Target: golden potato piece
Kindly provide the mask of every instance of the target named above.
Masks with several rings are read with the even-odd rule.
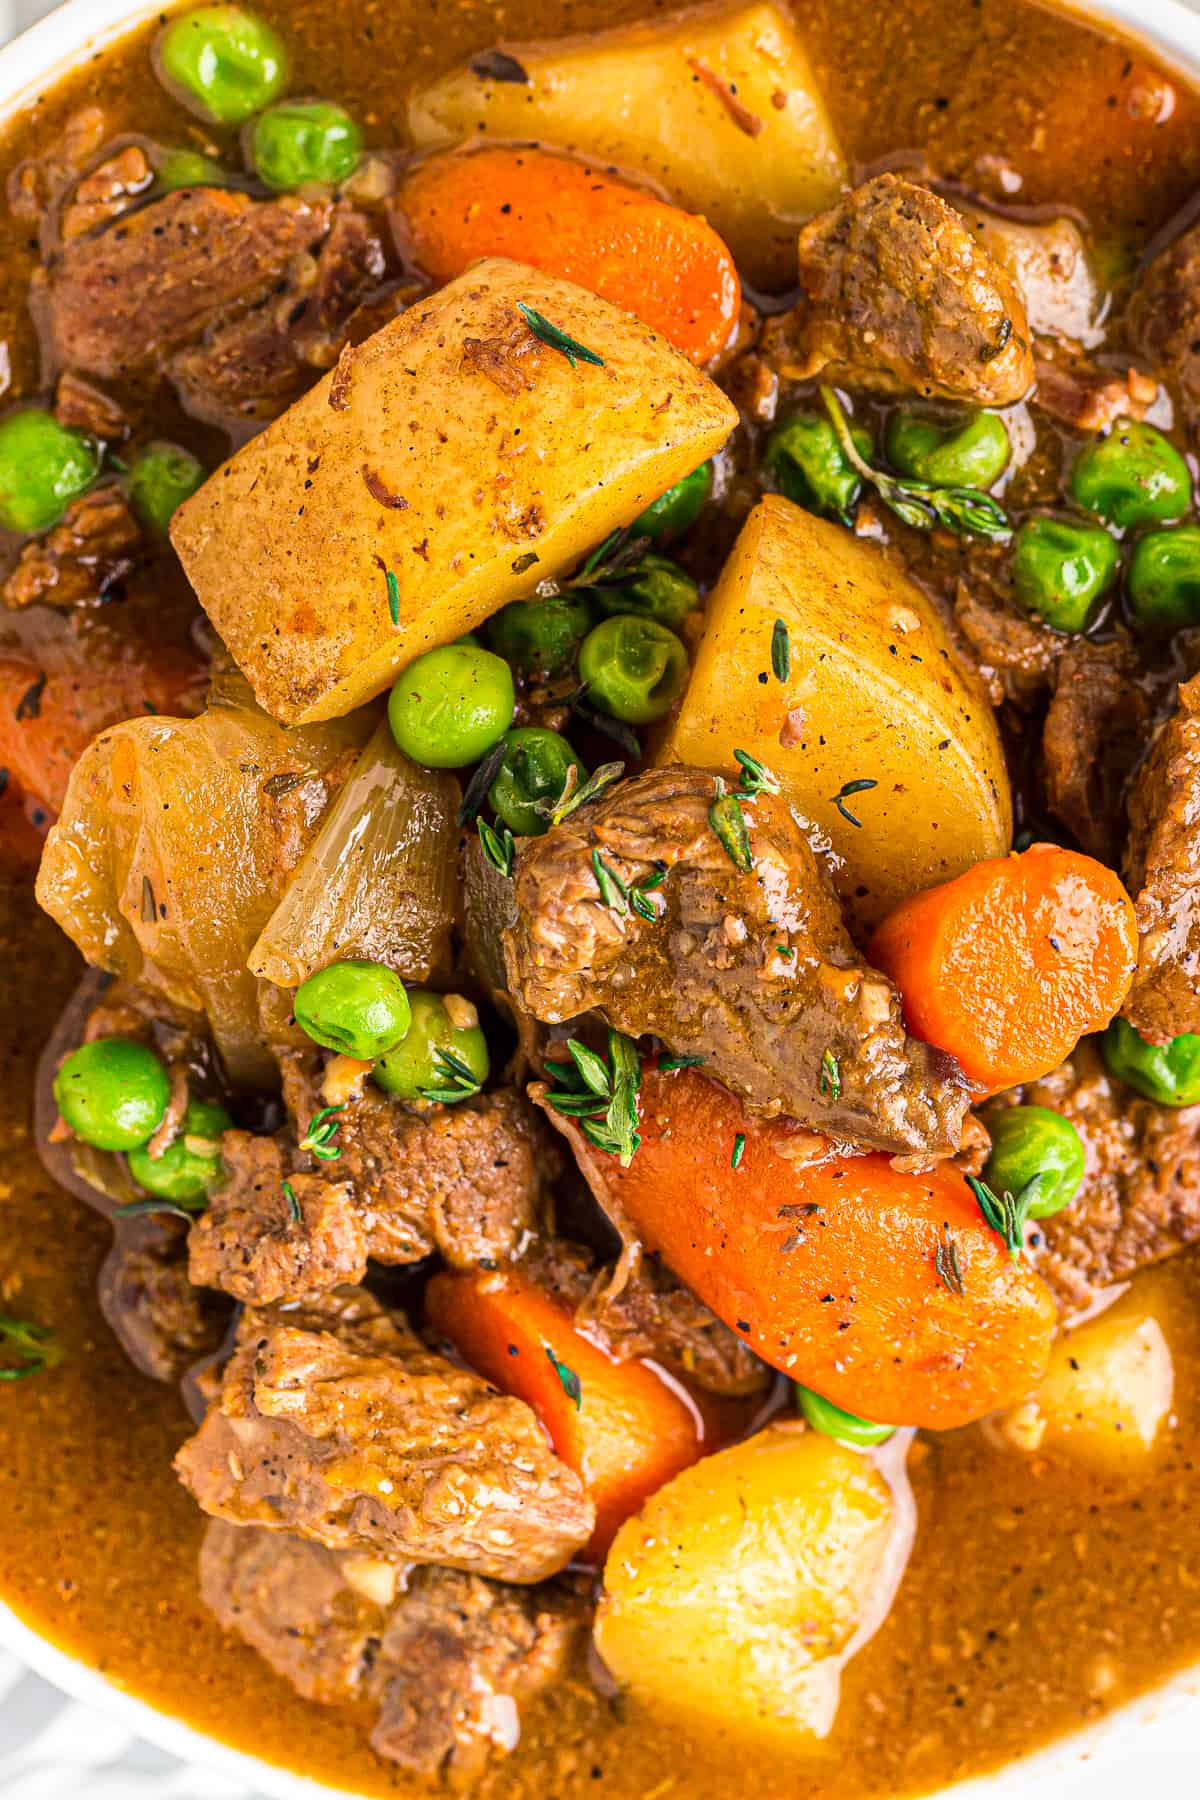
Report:
[[[1019,1449],[1060,1452],[1108,1473],[1125,1474],[1149,1463],[1162,1423],[1170,1412],[1173,1395],[1173,1361],[1166,1334],[1154,1313],[1140,1304],[1123,1302],[1113,1311],[1062,1335],[1056,1343],[1045,1377],[1031,1400],[1003,1416],[997,1424],[1002,1437]]]
[[[679,715],[669,729],[659,758],[739,773],[732,752],[741,747],[776,773],[790,802],[827,836],[840,861],[834,878],[852,916],[863,926],[874,924],[905,896],[955,876],[976,862],[1008,850],[1012,824],[1011,797],[1000,740],[989,703],[953,654],[945,628],[929,599],[880,551],[778,496],[768,496],[749,516],[710,599],[706,626]],[[772,641],[777,619],[786,629],[790,668],[783,682],[773,672]]]
[[[854,1634],[878,1621],[903,1564],[911,1520],[870,1458],[787,1421],[683,1470],[622,1526],[608,1555],[596,1628],[596,1646],[612,1673],[641,1697],[685,1716],[691,1724],[767,1737],[826,1733],[836,1708],[839,1672]]]
[[[338,368],[230,460],[174,516],[171,536],[198,597],[268,713],[290,725],[343,715],[378,693],[416,656],[473,628],[496,609],[563,571],[717,449],[737,422],[735,410],[719,389],[643,324],[575,285],[512,262],[492,258],[423,301],[342,358]],[[535,336],[517,306],[521,301],[604,360],[601,366],[564,355]],[[387,573],[395,576],[393,622]]]
[[[528,75],[528,82],[490,78],[484,58],[439,80],[409,102],[409,126],[418,145],[441,146],[460,141],[536,140],[601,160],[655,183],[683,207],[704,214],[731,247],[743,271],[762,286],[790,284],[795,280],[795,236],[801,222],[834,202],[847,178],[846,165],[801,39],[787,14],[771,4],[755,4],[731,12],[694,14],[564,42],[507,48]]]

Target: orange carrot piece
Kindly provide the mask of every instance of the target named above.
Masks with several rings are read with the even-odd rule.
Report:
[[[740,284],[730,251],[706,221],[627,183],[570,158],[535,148],[495,148],[438,155],[412,168],[396,197],[402,235],[415,261],[439,283],[456,277],[482,256],[506,256],[573,281],[639,317],[700,366],[711,362],[729,343],[740,308]]]
[[[202,664],[182,650],[130,641],[119,646],[80,651],[78,660],[69,660],[61,653],[42,667],[24,656],[0,657],[0,764],[20,786],[56,813],[61,810],[71,769],[93,738],[111,725],[149,711],[194,714],[202,700],[206,672]]]
[[[1116,874],[1093,858],[1049,844],[1036,844],[1020,855],[982,861],[952,881],[910,897],[882,922],[869,947],[869,960],[893,979],[902,994],[908,1028],[914,1035],[952,1054],[972,1082],[991,1093],[1041,1077],[1060,1065],[1084,1035],[1102,1029],[1118,1011],[1130,986],[1137,958],[1137,934],[1132,902]]]
[[[523,1399],[535,1410],[560,1457],[580,1475],[596,1508],[597,1524],[587,1553],[601,1558],[622,1522],[674,1474],[717,1446],[703,1410],[644,1361],[616,1362],[578,1330],[565,1309],[516,1271],[441,1273],[426,1288],[427,1316],[435,1329],[452,1343],[467,1363],[502,1391]]]
[[[569,1138],[598,1199],[629,1225],[764,1360],[849,1411],[880,1423],[952,1428],[1022,1399],[1044,1372],[1056,1321],[1051,1295],[1024,1262],[1013,1262],[1001,1237],[988,1227],[963,1176],[945,1163],[923,1174],[899,1172],[884,1155],[837,1156],[823,1140],[785,1120],[753,1120],[729,1091],[692,1069],[665,1073],[646,1067],[639,1098],[641,1142],[628,1167],[588,1144],[569,1121],[548,1113]]]

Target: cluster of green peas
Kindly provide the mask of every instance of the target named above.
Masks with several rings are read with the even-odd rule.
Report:
[[[472,635],[419,657],[399,677],[389,699],[389,722],[397,745],[413,761],[428,767],[461,768],[487,757],[502,741],[506,750],[487,796],[498,819],[517,835],[538,835],[548,828],[539,804],[559,797],[572,767],[581,786],[588,773],[570,742],[558,732],[539,727],[510,729],[515,705],[513,673],[551,677],[576,665],[590,704],[626,725],[646,725],[664,716],[686,686],[690,658],[677,630],[700,599],[697,586],[676,563],[656,550],[649,550],[620,582],[574,588],[554,596],[510,603],[490,618],[485,627],[488,649]],[[695,521],[711,490],[712,468],[707,462],[659,497],[634,522],[630,534],[660,544],[683,534]]]
[[[1084,1177],[1086,1158],[1082,1141],[1072,1121],[1050,1108],[1026,1103],[1005,1109],[990,1120],[991,1150],[982,1176],[994,1193],[1020,1194],[1037,1178],[1037,1196],[1028,1209],[1029,1219],[1044,1220],[1063,1210],[1076,1195]],[[1175,1108],[1200,1103],[1200,1035],[1185,1034],[1162,1046],[1147,1044],[1127,1021],[1117,1018],[1107,1027],[1100,1044],[1110,1075],[1159,1105]],[[812,1390],[795,1383],[796,1403],[812,1429],[861,1449],[881,1444],[896,1428],[866,1420],[844,1410]]]
[[[276,34],[257,16],[235,5],[209,5],[179,15],[165,25],[155,45],[155,65],[166,88],[194,113],[215,126],[246,126],[245,156],[256,176],[272,190],[289,191],[311,183],[336,184],[348,178],[362,157],[363,141],[359,126],[343,108],[321,100],[279,100],[288,76],[287,52]],[[29,406],[0,420],[0,526],[25,535],[44,533],[58,523],[69,505],[89,489],[102,471],[103,447],[83,431],[64,426],[46,409]],[[133,511],[151,531],[163,536],[177,507],[202,484],[206,472],[198,460],[176,444],[155,441],[140,451],[127,474],[126,485]],[[227,184],[229,174],[212,158],[185,148],[158,153],[154,191],[164,193],[187,186]]]
[[[223,1179],[220,1137],[234,1122],[219,1103],[191,1098],[178,1134],[160,1156],[151,1156],[148,1144],[163,1122],[171,1096],[171,1082],[164,1063],[151,1047],[131,1039],[107,1036],[82,1045],[63,1060],[54,1081],[54,1095],[61,1116],[78,1139],[101,1150],[124,1153],[132,1179],[149,1195],[187,1208],[202,1204]],[[450,1052],[480,1086],[487,1079],[490,1063],[486,1040],[470,1003],[420,987],[408,988],[394,970],[366,960],[346,959],[320,970],[298,988],[294,1006],[296,1021],[315,1044],[372,1064],[371,1078],[386,1094],[412,1102],[446,1082],[438,1053]]]
[[[1146,632],[1161,635],[1200,621],[1200,525],[1179,523],[1192,505],[1192,482],[1186,462],[1168,438],[1149,424],[1126,420],[1080,449],[1067,475],[1067,495],[1085,517],[1041,512],[1025,520],[1015,534],[1012,565],[1015,596],[1024,610],[1060,632],[1087,630],[1118,574],[1121,546],[1112,531],[1140,531],[1130,556],[1126,580],[1129,609],[1134,622]],[[978,410],[953,424],[938,423],[910,408],[898,408],[888,419],[884,447],[890,465],[900,474],[942,487],[991,488],[1007,468],[1013,447],[1002,415]],[[768,441],[763,466],[782,492],[797,503],[826,516],[847,518],[861,491],[861,477],[845,455],[829,419],[807,410],[779,425]],[[869,433],[856,426],[852,435],[864,460],[874,448]]]

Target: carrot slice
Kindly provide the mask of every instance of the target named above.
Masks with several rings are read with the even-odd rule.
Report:
[[[1048,1289],[986,1224],[962,1175],[946,1163],[920,1175],[898,1171],[884,1155],[836,1156],[825,1141],[785,1120],[753,1120],[729,1091],[694,1070],[665,1073],[646,1067],[639,1098],[641,1142],[628,1167],[589,1145],[572,1123],[548,1112],[569,1139],[600,1203],[621,1219],[766,1361],[851,1412],[881,1423],[951,1428],[1024,1398],[1046,1367],[1056,1319]]]
[[[503,1391],[524,1399],[537,1413],[560,1457],[579,1474],[596,1508],[597,1524],[587,1552],[602,1557],[621,1523],[673,1475],[716,1446],[712,1424],[679,1385],[670,1384],[649,1364],[635,1360],[616,1362],[577,1329],[567,1311],[518,1272],[441,1273],[426,1288],[427,1315],[434,1328],[453,1344],[469,1365]]]
[[[740,284],[730,251],[706,221],[574,159],[534,148],[496,148],[438,155],[410,170],[396,201],[413,259],[437,282],[449,281],[483,256],[505,256],[572,280],[641,318],[697,364],[706,365],[727,346],[740,308]]]
[[[891,977],[901,992],[909,1031],[953,1055],[969,1079],[990,1093],[1038,1078],[1060,1065],[1084,1035],[1103,1029],[1118,1011],[1130,987],[1137,958],[1137,933],[1132,902],[1116,874],[1093,858],[1049,844],[1037,844],[1018,855],[982,861],[952,881],[910,897],[882,922],[869,947],[869,960]]]
[[[201,702],[207,672],[202,664],[180,649],[130,642],[119,649],[91,647],[86,660],[70,661],[58,653],[52,666],[42,666],[23,656],[0,657],[0,764],[21,787],[57,813],[61,809],[72,767],[93,738],[111,725],[149,711],[194,714]]]

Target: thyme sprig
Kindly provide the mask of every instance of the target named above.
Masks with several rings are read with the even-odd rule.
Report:
[[[615,529],[592,551],[572,577],[556,585],[562,591],[584,587],[619,585],[633,578],[639,573],[642,559],[651,547],[652,539],[644,534],[635,535],[631,526]]]
[[[780,784],[778,778],[759,760],[743,750],[734,748],[733,755],[743,771],[740,785],[737,791],[738,798],[751,798],[761,793],[779,794]]]
[[[600,766],[582,785],[578,784],[577,766],[573,763],[568,766],[563,788],[556,801],[536,801],[533,808],[553,825],[560,824],[584,804],[596,798],[623,775],[626,764],[614,761]]]
[[[582,1397],[582,1382],[577,1372],[557,1357],[553,1350],[548,1346],[544,1346],[546,1355],[568,1399],[572,1401],[577,1411],[581,1409]]]
[[[505,878],[512,878],[515,847],[515,841],[511,830],[502,824],[498,831],[486,822],[481,816],[476,821],[478,834],[484,855]]]
[[[842,788],[831,799],[832,803],[846,820],[858,829],[862,829],[862,822],[845,804],[846,799],[859,793],[871,790],[878,786],[878,781],[873,778],[860,778],[843,784]]]
[[[556,326],[542,314],[523,302],[517,301],[517,307],[525,319],[530,330],[539,341],[563,355],[574,370],[579,361],[602,367],[605,361],[599,354],[583,345]]]
[[[1024,1232],[1031,1208],[1041,1193],[1043,1177],[1039,1172],[1015,1195],[1006,1189],[998,1196],[986,1182],[973,1176],[966,1177],[986,1224],[1002,1237],[1014,1263],[1019,1261],[1024,1245]]]
[[[1007,542],[1013,534],[1007,513],[986,490],[967,486],[942,486],[912,477],[899,477],[876,468],[863,457],[854,441],[846,415],[833,389],[822,384],[819,391],[844,456],[864,481],[870,484],[893,513],[912,528],[929,532],[939,525],[958,536],[974,536],[993,543]]]
[[[434,1052],[435,1069],[441,1079],[440,1083],[420,1090],[423,1098],[431,1101],[451,1105],[473,1097],[481,1091],[482,1084],[468,1064],[452,1050],[445,1046],[438,1046]]]
[[[300,1140],[299,1149],[307,1152],[320,1161],[331,1161],[339,1159],[343,1151],[332,1142],[342,1122],[338,1116],[344,1109],[344,1102],[322,1108],[309,1120],[304,1137]]]
[[[0,1381],[12,1382],[36,1375],[54,1367],[62,1360],[63,1352],[53,1329],[0,1313],[0,1353],[16,1361],[10,1366],[0,1367]]]
[[[936,1272],[943,1285],[952,1293],[959,1297],[965,1295],[965,1282],[960,1260],[957,1242],[952,1235],[947,1224],[943,1224],[943,1237],[935,1249],[934,1259]]]
[[[578,1118],[583,1135],[596,1147],[618,1157],[623,1167],[628,1167],[640,1143],[636,1096],[641,1084],[640,1059],[634,1042],[610,1027],[607,1060],[576,1039],[567,1039],[566,1047],[571,1061],[546,1064],[556,1084],[546,1095],[547,1104],[564,1116]]]

